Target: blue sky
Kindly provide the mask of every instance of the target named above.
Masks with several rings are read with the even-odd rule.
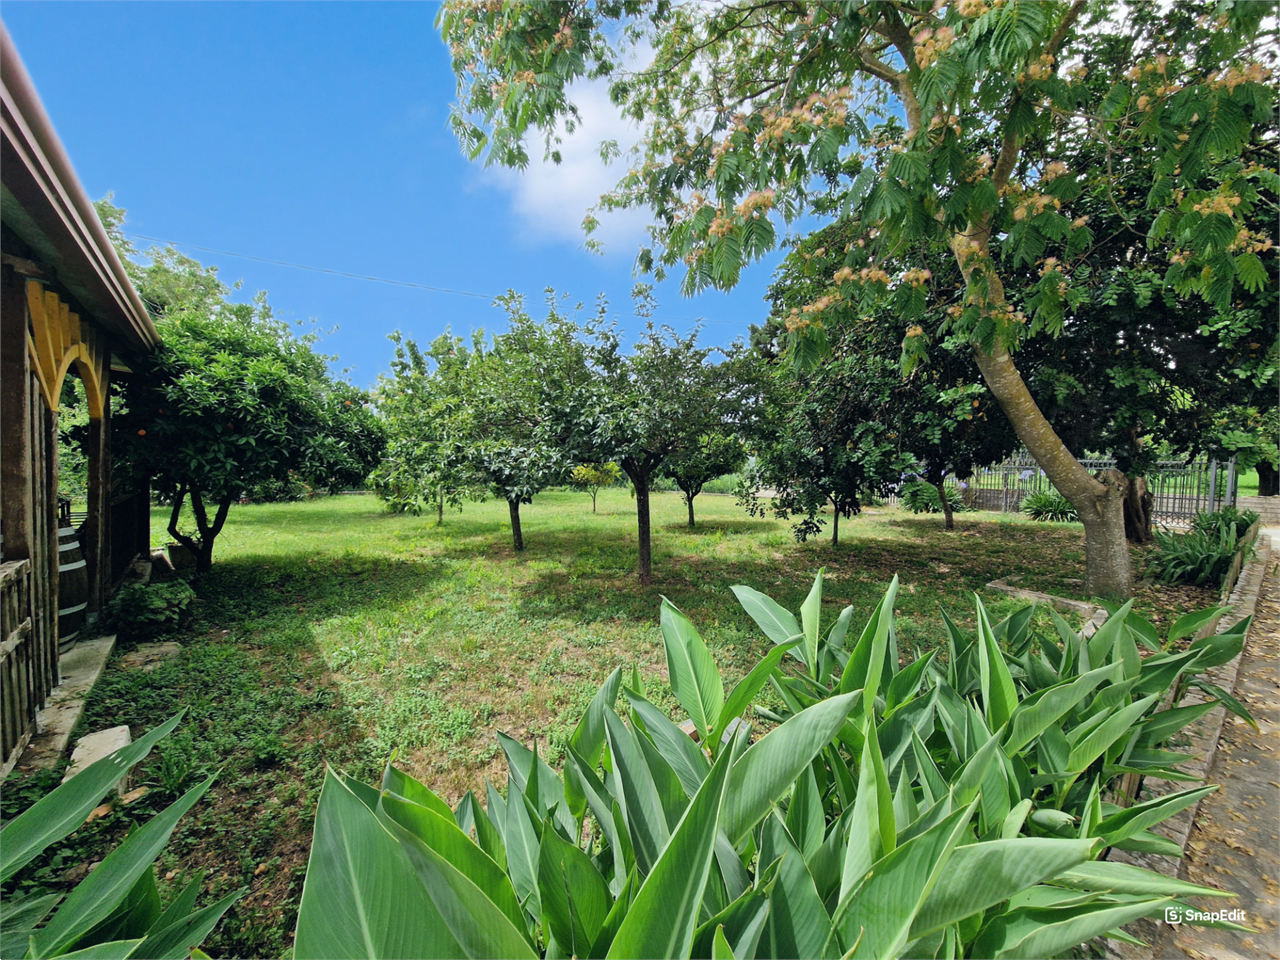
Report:
[[[524,293],[541,312],[542,290],[550,286],[590,305],[603,292],[629,337],[643,324],[631,315],[632,266],[644,216],[626,214],[605,222],[606,256],[586,252],[579,226],[584,211],[614,179],[593,153],[600,140],[628,135],[598,91],[584,90],[585,128],[569,147],[564,168],[538,165],[523,175],[466,161],[446,124],[455,86],[446,51],[433,25],[437,7],[431,3],[59,3],[6,1],[2,16],[86,189],[95,200],[112,190],[134,233],[265,258],[482,294],[478,297],[457,296],[330,276],[180,247],[203,262],[218,264],[225,280],[244,280],[243,296],[264,288],[282,316],[318,323],[324,352],[335,354],[353,382],[367,386],[389,365],[392,329],[426,342],[450,326],[457,332],[502,329],[502,313],[488,299],[511,288]],[[683,298],[675,278],[658,286],[658,316],[683,332],[704,317],[703,341],[726,344],[766,315],[763,294],[781,254],[746,270],[737,290]]]

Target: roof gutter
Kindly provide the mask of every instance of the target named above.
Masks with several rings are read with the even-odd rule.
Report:
[[[100,315],[96,317],[125,338],[134,349],[152,350],[160,343],[159,335],[69,160],[6,28],[0,22],[0,108],[0,123],[3,127],[5,181],[33,219],[59,251],[90,294]]]

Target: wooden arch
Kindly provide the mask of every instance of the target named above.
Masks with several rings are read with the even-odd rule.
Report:
[[[104,339],[89,322],[83,322],[54,292],[45,290],[39,282],[30,279],[26,286],[27,300],[31,323],[28,339],[28,349],[46,407],[57,413],[64,381],[73,364],[84,384],[91,419],[102,419],[105,408],[103,385],[108,352]]]

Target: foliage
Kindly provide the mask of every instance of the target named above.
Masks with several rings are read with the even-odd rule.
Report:
[[[327,773],[298,924],[295,957],[404,955],[677,957],[698,956],[1054,956],[1141,916],[1159,914],[1172,897],[1218,892],[1099,858],[1108,846],[1159,845],[1150,827],[1214,789],[1193,790],[1123,809],[1101,801],[1097,774],[1076,790],[1076,781],[1106,757],[1140,763],[1133,744],[1143,734],[1154,747],[1183,725],[1180,713],[1130,729],[1159,700],[1159,693],[1128,703],[1127,671],[1160,690],[1177,676],[1166,664],[1143,678],[1123,650],[1132,641],[1129,606],[1117,613],[1092,649],[1077,636],[1069,639],[1048,682],[1017,683],[979,603],[980,638],[954,638],[957,661],[945,672],[926,658],[898,669],[891,619],[897,579],[855,643],[846,649],[852,609],[823,632],[821,573],[797,618],[751,588],[735,587],[738,599],[776,646],[730,691],[692,622],[665,600],[660,618],[672,690],[698,730],[699,746],[651,703],[637,671],[614,670],[588,706],[569,741],[563,778],[522,742],[498,734],[509,767],[505,795],[489,784],[484,806],[471,791],[453,809],[420,782],[388,763],[379,789],[333,772]],[[755,741],[741,717],[766,682],[786,693],[791,715]],[[999,624],[1002,638],[1020,645],[1028,616]],[[1172,661],[1175,667],[1209,659],[1203,645]],[[799,662],[800,674],[780,671],[784,656]],[[1116,695],[1088,697],[1109,683]],[[970,701],[950,681],[974,688]]]
[[[1045,491],[1032,493],[1023,499],[1019,505],[1020,511],[1035,520],[1054,522],[1078,522],[1078,516],[1075,509],[1070,502],[1057,491],[1052,489]]]
[[[1230,526],[1234,524],[1243,535],[1259,518],[1259,514],[1252,509],[1240,510],[1234,506],[1224,505],[1216,511],[1198,511],[1190,522],[1193,530],[1209,534],[1219,534]]]
[[[1274,29],[1267,4],[1171,5],[1099,2],[905,3],[697,5],[651,2],[583,4],[568,18],[558,6],[449,4],[439,19],[459,83],[453,128],[470,155],[517,168],[527,164],[526,135],[544,134],[548,157],[582,119],[572,99],[576,80],[605,80],[613,104],[641,130],[631,162],[602,208],[648,208],[654,247],[640,250],[638,268],[658,273],[683,266],[685,290],[734,287],[744,267],[778,244],[779,226],[810,213],[857,221],[863,233],[848,244],[826,247],[815,268],[833,266],[831,286],[786,320],[793,360],[812,366],[829,331],[890,304],[901,326],[904,369],[911,370],[943,339],[971,347],[984,380],[1028,449],[1090,527],[1086,583],[1097,594],[1129,595],[1133,584],[1126,552],[1106,546],[1123,538],[1124,476],[1090,476],[1038,408],[1012,353],[1029,337],[1060,335],[1132,255],[1150,261],[1169,292],[1207,304],[1207,332],[1238,345],[1247,377],[1275,365],[1274,330],[1234,306],[1275,285],[1275,250],[1247,224],[1271,217],[1277,180],[1271,151],[1256,149],[1273,125]],[[1122,379],[1142,374],[1142,357],[1093,365]],[[952,257],[956,269],[935,277],[927,264],[938,253]],[[1116,215],[1093,226],[1099,204]],[[1237,338],[1237,328],[1264,332]]]
[[[215,777],[210,776],[133,832],[63,899],[57,893],[6,899],[1,951],[8,957],[48,958],[66,955],[97,957],[181,958],[189,956],[245,891],[235,891],[207,908],[192,910],[201,884],[199,876],[165,905],[156,887],[154,861],[166,845],[179,820],[207,791]],[[7,880],[44,851],[76,830],[120,778],[179,724],[181,713],[138,740],[95,762],[4,826],[5,845],[0,856],[0,879]]]
[[[329,378],[325,357],[313,351],[314,336],[295,337],[288,324],[276,318],[261,292],[249,303],[233,303],[216,272],[172,249],[151,249],[149,266],[132,265],[139,292],[155,314],[162,346],[136,360],[133,374],[116,386],[119,396],[113,401],[112,446],[118,464],[133,471],[136,482],[145,482],[173,508],[168,531],[197,557],[197,571],[203,573],[211,564],[213,546],[232,504],[263,483],[284,480],[295,473],[313,485],[336,489],[360,484],[381,454],[383,432],[362,391]],[[193,537],[179,531],[180,512],[189,497],[197,531]],[[103,202],[98,207],[122,217],[124,212]]]
[[[286,478],[268,480],[255,486],[243,499],[251,503],[279,503],[296,502],[314,497],[317,492],[295,472],[291,472]]]
[[[899,499],[903,507],[916,514],[925,513],[941,513],[943,509],[937,487],[920,479],[905,484],[899,493]],[[957,512],[967,509],[964,503],[959,489],[954,486],[946,486],[945,489],[951,510]]]
[[[1149,562],[1149,571],[1163,582],[1219,586],[1223,583],[1237,553],[1242,548],[1239,542],[1247,530],[1247,525],[1225,519],[1218,522],[1205,522],[1186,533],[1157,529],[1155,533],[1156,548]],[[1252,557],[1255,548],[1249,544],[1245,559]]]
[[[668,459],[660,468],[662,476],[671,480],[682,493],[688,506],[690,527],[694,526],[693,501],[707,484],[723,476],[737,472],[745,465],[747,458],[746,448],[739,437],[722,433],[709,433],[698,438],[690,448]]]
[[[592,513],[596,512],[598,494],[601,489],[615,485],[623,473],[616,463],[606,462],[604,463],[584,463],[574,467],[569,478],[572,485],[589,493],[592,499]]]
[[[111,597],[104,611],[106,626],[117,633],[121,642],[147,642],[165,634],[176,632],[189,622],[193,612],[192,605],[197,595],[185,580],[177,579],[167,582],[134,583],[123,586]]]

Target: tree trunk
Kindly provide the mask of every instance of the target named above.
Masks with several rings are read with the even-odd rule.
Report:
[[[833,502],[833,526],[832,547],[838,547],[839,539],[839,526],[840,512],[839,505]]]
[[[1148,544],[1153,541],[1152,528],[1152,507],[1154,499],[1148,488],[1144,477],[1134,477],[1130,481],[1124,503],[1124,518],[1125,534],[1128,541],[1140,545]]]
[[[1127,478],[1119,470],[1108,470],[1099,475],[1110,492],[1110,496],[1095,499],[1086,509],[1077,508],[1085,529],[1086,559],[1086,594],[1091,597],[1126,598],[1132,595],[1132,569],[1127,539],[1125,535],[1124,506],[1128,485]]]
[[[524,547],[521,528],[519,511],[520,503],[518,499],[508,499],[509,511],[512,531],[514,551],[523,551]]]
[[[952,508],[947,495],[943,481],[938,481],[933,484],[938,493],[940,501],[940,507],[945,519],[945,530],[954,530],[954,521]]]
[[[597,510],[597,498],[598,490],[593,488],[590,491],[592,499],[593,508],[592,509],[593,514],[596,514]]]
[[[692,530],[695,526],[694,499],[692,495],[686,493],[686,499],[688,511],[688,525]]]
[[[1258,496],[1275,496],[1280,495],[1280,472],[1267,461],[1260,461],[1256,467],[1258,478]]]
[[[623,462],[623,467],[632,482],[636,499],[638,543],[638,575],[640,582],[646,584],[651,581],[651,541],[649,499],[649,473],[642,470],[639,464],[627,458]]]
[[[443,487],[438,489],[437,498],[437,526],[442,526],[443,522],[444,502]]]

